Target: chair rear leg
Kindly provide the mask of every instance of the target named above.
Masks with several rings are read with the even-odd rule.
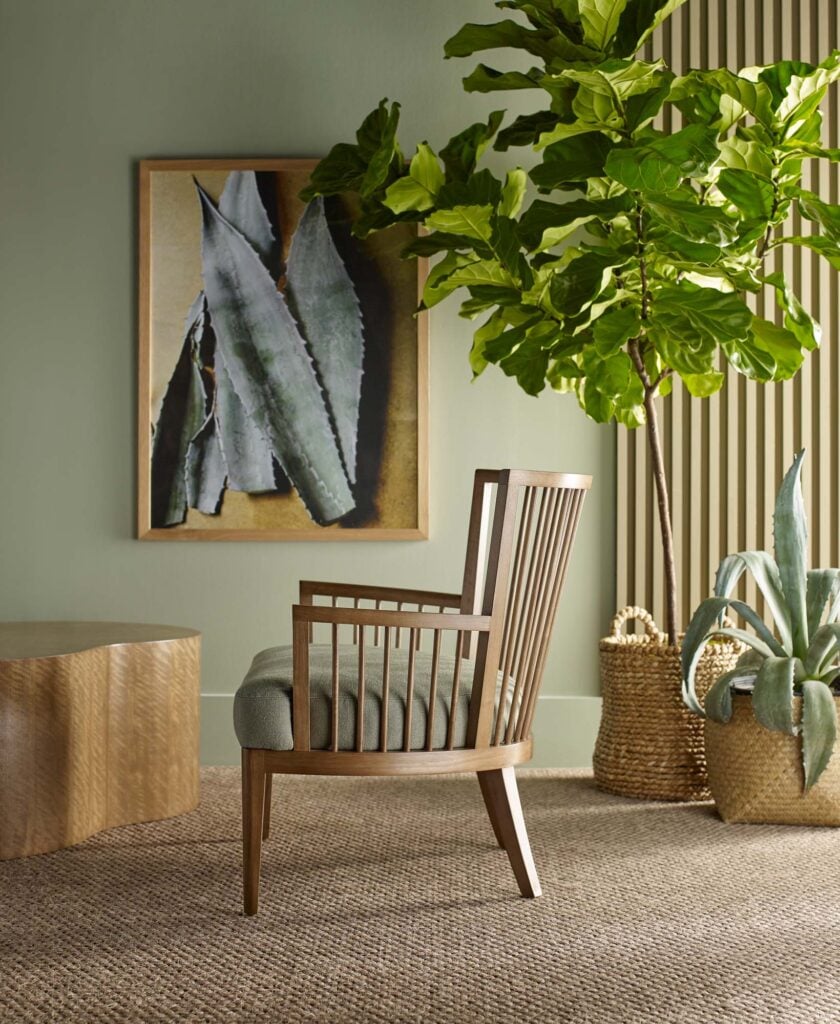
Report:
[[[242,748],[242,781],[244,913],[249,916],[258,913],[261,849],[266,788],[263,754],[261,750]]]
[[[541,889],[531,851],[524,820],[513,765],[503,768],[479,773],[479,779],[491,822],[507,854],[522,895],[526,897],[537,897],[541,895]]]
[[[478,772],[477,776],[486,808],[494,834],[498,844],[503,850],[505,846],[504,841],[499,825],[496,806],[492,798],[491,784],[487,777],[489,772]]]
[[[268,770],[265,774],[265,791],[263,813],[263,818],[262,839],[269,839],[271,811],[272,787],[273,773]]]

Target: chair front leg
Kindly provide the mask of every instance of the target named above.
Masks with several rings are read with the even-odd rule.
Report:
[[[522,895],[526,897],[537,897],[541,895],[541,889],[529,843],[523,815],[513,765],[502,768],[478,773],[489,815],[500,843],[505,849]]]
[[[244,913],[249,916],[256,914],[258,909],[261,851],[266,790],[264,756],[262,750],[242,748],[242,784]]]

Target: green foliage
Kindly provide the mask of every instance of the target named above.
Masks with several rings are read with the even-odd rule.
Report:
[[[725,724],[732,716],[732,689],[751,692],[754,715],[764,728],[801,736],[805,791],[817,781],[832,755],[837,728],[833,686],[840,678],[840,569],[806,570],[807,531],[800,476],[804,452],[800,452],[784,479],[776,501],[774,520],[775,559],[767,552],[744,552],[724,558],[718,571],[714,595],[697,606],[682,646],[683,697],[690,710]],[[717,681],[706,698],[704,711],[694,689],[694,673],[704,646],[716,635],[734,636],[751,648],[735,669]],[[751,573],[772,616],[776,632],[772,632],[753,609],[729,596],[745,570]],[[729,608],[753,627],[754,632],[722,626],[722,614]],[[794,720],[794,697],[801,697],[801,722]]]
[[[503,110],[462,130],[438,151],[421,142],[407,166],[395,138],[400,106],[383,101],[361,126],[354,144],[338,144],[317,167],[303,198],[349,191],[360,194],[362,213],[353,230],[360,236],[404,220],[419,222],[428,231],[404,251],[405,257],[441,255],[424,293],[426,307],[466,288],[461,314],[477,322],[470,364],[476,374],[493,362],[534,395],[545,386],[575,391],[586,414],[599,421],[616,420],[632,427],[644,422],[644,395],[667,392],[672,374],[696,397],[706,397],[723,386],[722,359],[753,380],[789,379],[819,341],[819,330],[781,275],[765,275],[762,262],[780,244],[805,246],[840,267],[840,207],[801,187],[804,161],[839,158],[821,142],[819,102],[840,72],[840,54],[833,54],[819,65],[786,61],[763,68],[695,70],[678,78],[660,61],[640,61],[634,56],[646,38],[684,0],[496,0],[512,16],[489,24],[466,24],[444,45],[447,58],[513,49],[525,52],[534,66],[523,72],[480,64],[463,80],[467,91],[535,90],[545,99],[505,127]],[[477,164],[492,141],[499,152],[523,145],[538,150],[541,160],[527,173],[514,167],[503,182]],[[779,323],[754,316],[741,296],[768,285],[775,287]],[[780,229],[794,207],[812,226],[812,233],[785,237]],[[668,105],[682,115],[683,127],[667,134],[653,125]],[[527,182],[552,199],[529,199]]]
[[[648,426],[650,446],[660,445],[653,423],[656,396],[669,394],[676,376],[694,398],[706,398],[723,387],[725,363],[755,381],[779,381],[792,377],[819,342],[819,329],[782,275],[768,273],[765,263],[780,245],[805,246],[840,270],[840,207],[803,188],[803,171],[814,160],[840,161],[840,151],[823,145],[820,106],[828,88],[840,75],[840,50],[818,65],[787,60],[762,68],[693,70],[679,78],[662,62],[636,59],[644,40],[686,0],[494,0],[510,16],[487,24],[466,24],[444,45],[447,59],[514,50],[527,59],[513,70],[480,62],[463,80],[467,92],[514,92],[526,98],[536,94],[533,110],[505,124],[501,110],[458,133],[438,151],[422,142],[407,166],[395,138],[399,106],[383,103],[366,119],[353,144],[338,144],[317,167],[303,198],[349,191],[359,193],[362,213],[353,230],[360,237],[402,221],[416,222],[427,231],[403,251],[404,257],[439,256],[424,289],[423,304],[427,308],[460,291],[462,317],[476,321],[469,359],[475,377],[494,364],[534,396],[546,387],[575,394],[583,411],[595,421]],[[517,167],[502,181],[478,163],[490,144],[500,153],[527,146],[539,157],[528,173]],[[776,322],[754,315],[743,294],[762,292],[769,284],[779,306]],[[793,211],[809,222],[810,232],[785,237],[783,226]],[[668,636],[676,643],[675,599],[668,599]],[[674,566],[665,558],[668,598],[675,594]],[[663,474],[655,474],[660,499],[668,493]],[[659,520],[664,541],[671,533],[665,514]],[[659,128],[662,123],[680,125],[670,133]]]

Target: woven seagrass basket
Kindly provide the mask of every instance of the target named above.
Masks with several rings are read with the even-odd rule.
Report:
[[[671,647],[647,611],[636,607],[625,607],[613,618],[610,635],[600,641],[600,667],[603,702],[602,716],[593,759],[595,782],[600,788],[622,796],[669,801],[694,801],[710,799],[703,742],[703,720],[687,711],[681,699],[681,672],[679,647]],[[718,677],[733,667],[743,649],[736,641],[720,640],[707,645],[696,671],[696,688],[700,701]],[[623,634],[623,626],[632,618],[644,624],[645,635]]]
[[[705,720],[705,740],[710,788],[720,815],[725,822],[737,822],[840,826],[840,756],[835,752],[820,778],[805,796],[802,791],[801,738],[765,729],[755,720],[749,695],[734,695],[732,719],[726,725]],[[794,714],[797,721],[801,711],[801,698],[794,698]],[[835,703],[840,713],[840,697],[835,697]]]

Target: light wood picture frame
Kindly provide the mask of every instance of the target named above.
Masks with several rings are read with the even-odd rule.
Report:
[[[138,537],[150,540],[408,540],[428,538],[428,315],[416,312],[426,272],[425,261],[400,260],[400,252],[416,235],[416,225],[404,224],[359,240],[351,235],[353,206],[337,197],[306,204],[299,198],[317,159],[223,159],[217,160],[145,160],[139,166],[139,284]]]

